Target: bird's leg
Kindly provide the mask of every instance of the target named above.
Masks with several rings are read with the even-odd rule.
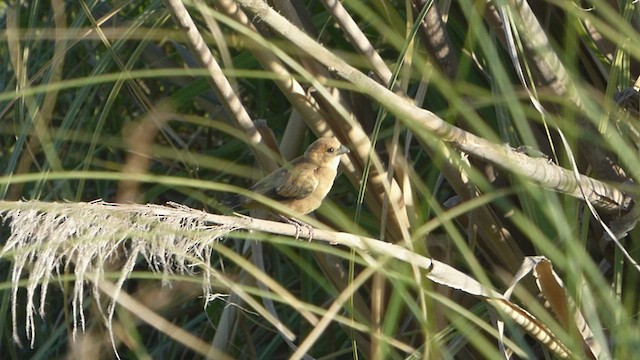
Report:
[[[293,225],[296,227],[295,238],[297,240],[299,239],[300,233],[300,223],[284,215],[279,214],[279,217],[286,222],[291,225]]]
[[[288,223],[295,226],[296,228],[295,239],[298,240],[302,231],[301,232],[301,227],[305,227],[307,229],[308,237],[308,241],[311,242],[313,238],[313,227],[312,227],[308,224],[293,218],[290,218],[283,215],[279,216]]]
[[[304,223],[302,223],[307,229],[309,237],[308,238],[308,242],[311,242],[313,240],[314,232],[313,230],[314,228],[308,224]]]

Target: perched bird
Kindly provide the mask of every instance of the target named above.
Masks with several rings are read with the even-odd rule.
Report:
[[[303,156],[299,157],[263,178],[249,189],[254,192],[272,199],[289,208],[295,213],[303,215],[308,214],[319,208],[322,202],[332,187],[336,177],[341,155],[348,153],[350,151],[334,138],[319,138],[308,147]],[[242,196],[238,205],[244,205],[249,208],[259,206],[254,200]]]

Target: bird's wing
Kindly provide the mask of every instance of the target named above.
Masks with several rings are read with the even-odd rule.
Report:
[[[282,197],[287,198],[301,199],[310,195],[318,186],[318,179],[314,171],[317,166],[302,163],[301,164],[297,164],[292,168],[287,171],[286,175],[282,177],[278,184],[274,189],[277,194]]]
[[[275,189],[287,175],[288,170],[284,168],[281,168],[268,175],[263,178],[251,187],[250,190],[256,193],[272,198],[276,195],[275,193]]]
[[[314,173],[315,166],[304,163],[302,158],[297,158],[285,167],[279,169],[268,175],[262,179],[251,188],[252,191],[276,200],[296,199],[300,199],[309,195],[314,191],[318,184],[318,180]]]

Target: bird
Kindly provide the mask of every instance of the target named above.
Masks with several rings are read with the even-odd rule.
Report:
[[[248,190],[267,197],[285,206],[295,214],[306,215],[316,210],[328,194],[333,185],[340,162],[341,156],[351,152],[334,137],[322,137],[310,144],[302,156],[295,159],[264,177]],[[263,207],[265,206],[250,198],[240,195],[234,207],[242,205],[248,208]]]

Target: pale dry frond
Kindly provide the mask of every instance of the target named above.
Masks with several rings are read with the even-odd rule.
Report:
[[[207,273],[210,267],[201,265],[210,263],[213,243],[235,229],[231,224],[210,226],[199,212],[187,212],[168,207],[108,204],[103,202],[85,203],[56,203],[24,202],[0,208],[3,220],[10,224],[11,234],[1,252],[0,257],[13,257],[12,280],[12,312],[14,341],[19,342],[16,325],[19,282],[24,273],[29,272],[26,306],[26,330],[32,346],[35,338],[34,316],[36,311],[35,296],[39,286],[40,294],[38,313],[44,318],[47,290],[51,278],[67,270],[72,271],[76,279],[72,297],[72,306],[75,336],[78,325],[84,330],[83,298],[85,281],[92,281],[94,297],[99,297],[98,284],[104,277],[106,267],[126,247],[126,256],[117,285],[118,290],[130,274],[140,254],[153,270],[162,274],[164,279],[174,273],[191,274],[200,266]],[[211,276],[203,276],[204,293],[209,294]],[[114,312],[113,303],[108,310],[110,320]]]

